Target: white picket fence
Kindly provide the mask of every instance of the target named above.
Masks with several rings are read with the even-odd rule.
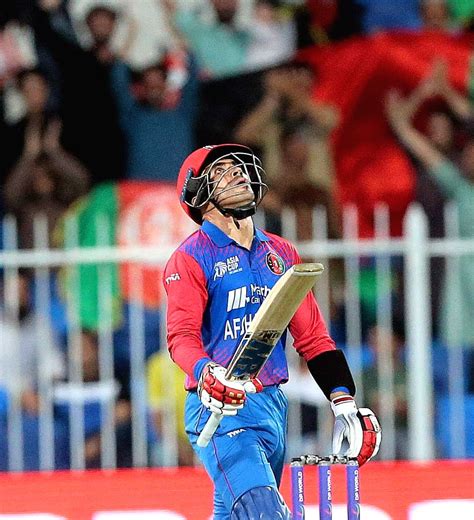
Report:
[[[84,408],[88,395],[82,382],[80,325],[77,296],[71,293],[64,295],[69,325],[66,342],[68,385],[53,386],[40,367],[47,363],[53,323],[48,323],[51,315],[50,277],[58,268],[83,264],[100,264],[99,289],[99,386],[96,390],[101,410],[101,466],[114,469],[117,462],[114,430],[113,333],[110,299],[112,288],[110,265],[127,262],[132,265],[128,275],[133,292],[129,320],[132,423],[132,457],[134,467],[150,465],[148,404],[146,378],[145,311],[140,297],[143,290],[141,265],[164,265],[173,248],[136,246],[124,248],[110,246],[104,241],[100,247],[82,249],[77,247],[77,232],[73,221],[69,230],[67,250],[51,250],[46,247],[48,231],[42,218],[37,219],[35,229],[35,249],[26,251],[17,250],[16,222],[8,216],[4,222],[4,250],[0,252],[0,266],[4,271],[2,308],[12,314],[17,314],[19,303],[18,273],[20,268],[31,268],[36,288],[36,345],[39,362],[37,378],[41,409],[38,420],[39,436],[39,470],[54,469],[54,406],[63,399],[69,402],[70,467],[77,470],[85,467]],[[373,257],[377,282],[376,321],[381,330],[392,331],[392,303],[387,282],[393,270],[393,258],[403,258],[405,295],[404,309],[406,341],[404,362],[408,411],[407,456],[413,460],[430,460],[439,456],[435,426],[435,394],[432,361],[432,330],[430,304],[429,261],[434,256],[445,258],[448,272],[456,271],[459,257],[474,254],[474,239],[461,239],[457,236],[455,211],[447,210],[448,236],[443,239],[429,240],[426,218],[422,210],[414,205],[407,211],[403,236],[396,239],[388,237],[389,219],[387,208],[378,207],[374,216],[376,236],[369,240],[357,240],[357,212],[349,207],[344,214],[344,238],[339,240],[328,239],[326,214],[321,208],[315,211],[313,240],[296,244],[302,257],[326,264],[338,258],[343,264],[344,283],[342,299],[345,310],[346,349],[358,388],[357,398],[360,405],[364,404],[363,368],[364,362],[359,286],[360,258]],[[298,454],[307,447],[301,435],[301,403],[314,403],[318,408],[317,436],[314,447],[321,453],[328,452],[332,422],[328,406],[312,382],[306,384],[305,373],[299,371],[298,359],[288,348],[292,380],[287,388],[290,399],[289,455]],[[390,346],[381,334],[379,339],[380,351],[376,361],[380,398],[378,411],[384,432],[380,458],[390,460],[396,456],[397,437],[394,364]],[[455,346],[447,350],[447,373],[450,416],[445,419],[450,426],[451,450],[448,456],[461,459],[467,455],[465,415],[465,378],[462,349]],[[9,405],[5,413],[8,444],[8,469],[21,472],[25,467],[23,419],[19,395],[10,395]],[[167,403],[164,407],[161,441],[162,465],[177,465],[178,449],[177,418],[173,388],[170,383]],[[325,317],[329,322],[332,285],[332,277],[330,271],[317,283],[316,296]],[[20,378],[21,350],[18,319],[15,344],[18,358],[6,370]],[[283,235],[291,239],[295,237],[294,217],[289,211],[283,214]],[[166,339],[163,307],[159,343],[163,350],[166,345]],[[98,236],[106,236],[107,222],[98,221]],[[257,214],[257,223],[263,218]]]

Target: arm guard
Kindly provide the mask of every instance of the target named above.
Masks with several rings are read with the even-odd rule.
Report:
[[[330,399],[330,395],[333,390],[338,387],[345,387],[349,389],[349,393],[354,396],[356,391],[355,384],[351,372],[344,354],[341,350],[333,350],[323,352],[307,362],[308,368],[314,379],[328,399]]]

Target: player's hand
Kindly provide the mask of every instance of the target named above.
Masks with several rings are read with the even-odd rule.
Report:
[[[203,370],[198,385],[198,394],[203,405],[212,412],[222,415],[236,415],[239,409],[243,408],[246,398],[246,393],[253,393],[261,391],[263,387],[261,383],[257,378],[244,383],[229,381],[225,378],[226,369],[220,365],[212,362],[206,365]]]
[[[357,408],[355,401],[350,395],[341,395],[332,399],[331,408],[335,416],[335,420],[332,445],[333,454],[337,455],[357,458],[360,467],[378,453],[381,440],[381,428],[375,415],[369,408]],[[343,446],[344,440],[348,447]]]

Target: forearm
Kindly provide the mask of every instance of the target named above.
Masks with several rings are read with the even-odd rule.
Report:
[[[403,121],[392,122],[392,128],[398,138],[407,149],[427,168],[435,168],[444,160],[444,156],[435,148],[427,138],[407,122]]]
[[[411,93],[405,100],[404,104],[404,108],[406,112],[406,117],[410,119],[414,116],[421,106],[427,99],[429,97],[426,92],[426,89],[423,82],[418,87],[414,89]]]
[[[68,64],[82,51],[67,15],[67,12],[61,8],[51,12],[47,12],[37,7],[33,10],[33,29],[40,44],[47,48],[48,50],[61,65]]]
[[[27,154],[24,154],[17,162],[8,176],[5,185],[4,198],[7,209],[11,210],[15,210],[21,206],[31,187],[31,172],[35,158]]]
[[[48,156],[51,162],[51,165],[58,178],[64,186],[68,194],[68,198],[72,200],[85,193],[87,190],[89,183],[89,174],[86,168],[76,159],[62,148],[58,148],[48,152]]]
[[[293,103],[300,108],[300,110],[304,111],[312,121],[314,125],[324,132],[329,133],[337,126],[338,120],[338,114],[335,108],[325,104],[316,103],[313,99],[304,97],[298,97]]]
[[[449,106],[454,113],[458,118],[462,120],[466,120],[470,118],[474,115],[469,99],[461,94],[453,88],[449,87],[444,93],[444,97]]]
[[[125,38],[121,47],[118,53],[119,59],[126,61],[129,56],[130,50],[132,48],[136,41],[138,33],[138,24],[134,17],[128,12],[126,17],[127,25],[127,32]]]
[[[263,136],[266,125],[269,124],[279,106],[279,102],[275,97],[267,95],[253,111],[245,117],[238,126],[235,132],[235,137],[237,141],[246,143],[247,144],[259,144]]]
[[[200,336],[183,333],[181,334],[168,334],[168,346],[171,358],[190,378],[198,380],[200,373],[205,365],[210,359],[204,349]]]

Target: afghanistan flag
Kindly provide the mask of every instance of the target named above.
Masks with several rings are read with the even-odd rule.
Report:
[[[97,248],[115,246],[124,247],[152,247],[167,250],[175,247],[191,233],[195,230],[196,226],[180,208],[174,184],[126,181],[119,183],[108,183],[97,186],[85,197],[72,206],[64,220],[61,236],[62,245],[67,249],[76,248]],[[119,263],[109,262],[105,263],[86,263],[66,268],[62,274],[62,278],[75,302],[81,327],[96,330],[101,316],[101,282],[111,299],[112,324],[118,325],[121,319],[123,303],[138,297],[145,308],[158,308],[162,300],[161,266],[152,263],[124,262]],[[138,274],[134,279],[131,273]],[[138,282],[140,287],[133,286]]]

